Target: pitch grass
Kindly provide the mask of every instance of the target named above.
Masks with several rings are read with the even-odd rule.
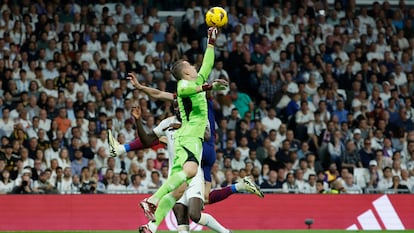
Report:
[[[407,230],[403,231],[393,230],[369,230],[365,231],[361,230],[350,231],[342,230],[244,230],[242,231],[232,231],[235,233],[318,233],[316,232],[325,233],[346,233],[355,232],[378,233],[398,233],[405,232],[414,233],[414,230]],[[139,231],[15,231],[13,232],[24,233],[47,233],[51,232],[64,233],[136,233]],[[177,231],[158,231],[158,233],[164,233],[175,232]],[[205,233],[213,233],[213,231],[200,231],[198,232]]]

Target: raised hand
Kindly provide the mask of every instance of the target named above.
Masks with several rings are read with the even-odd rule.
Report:
[[[217,28],[215,27],[210,27],[208,30],[208,44],[209,44],[214,46],[219,32]]]
[[[139,82],[134,73],[128,73],[127,79],[129,79],[134,87],[139,90],[141,90],[144,86],[141,84]]]
[[[228,86],[228,82],[226,80],[222,79],[217,79],[213,81],[212,86],[212,90],[216,90],[214,91],[221,90],[226,90]]]
[[[140,106],[136,106],[134,107],[133,107],[131,111],[131,115],[137,120],[139,120],[141,117],[141,110]]]

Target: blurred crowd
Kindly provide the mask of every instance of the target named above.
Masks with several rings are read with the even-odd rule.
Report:
[[[142,84],[164,91],[175,92],[177,83],[169,68],[179,59],[186,59],[197,67],[201,65],[207,37],[207,26],[204,21],[205,12],[212,6],[221,6],[227,10],[229,21],[216,40],[216,62],[208,81],[223,78],[230,82],[229,88],[215,94],[216,141],[217,161],[212,169],[213,188],[226,186],[245,176],[252,176],[260,187],[269,192],[296,193],[411,193],[414,187],[414,7],[407,6],[403,0],[396,5],[380,1],[367,6],[357,4],[356,0],[336,0],[330,5],[324,0],[268,1],[264,0],[178,1],[109,1],[55,0],[19,1],[3,0],[0,6],[0,193],[147,193],[157,189],[168,176],[168,154],[163,144],[113,158],[109,156],[107,129],[111,129],[120,144],[128,143],[137,137],[131,111],[133,106],[142,106],[145,131],[150,132],[163,119],[173,114],[172,103],[155,100],[133,87],[126,78],[129,72],[135,73]],[[161,10],[169,10],[174,15],[160,14]]]

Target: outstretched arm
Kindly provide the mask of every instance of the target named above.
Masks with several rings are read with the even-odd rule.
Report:
[[[218,29],[214,27],[210,27],[208,30],[208,43],[204,56],[202,65],[198,73],[198,76],[196,82],[199,85],[205,83],[209,76],[213,67],[215,58],[214,51],[214,47],[215,43],[218,33]]]
[[[133,107],[131,114],[135,119],[136,124],[137,128],[137,132],[140,139],[144,147],[145,148],[150,147],[153,143],[153,142],[157,140],[158,138],[154,132],[152,131],[151,133],[147,134],[144,129],[142,124],[141,117],[141,109],[138,105],[138,107]]]
[[[136,77],[133,73],[129,73],[127,78],[129,79],[135,88],[141,91],[142,91],[148,95],[152,98],[159,100],[168,101],[172,101],[174,100],[174,96],[172,93],[161,91],[157,89],[145,86],[139,83],[139,82]]]
[[[228,84],[227,80],[222,79],[219,79],[215,80],[211,83],[206,83],[202,85],[198,85],[195,83],[190,81],[184,80],[180,80],[178,84],[177,91],[177,95],[180,97],[184,97],[197,93],[205,91],[213,90],[214,91],[224,90],[227,88]]]

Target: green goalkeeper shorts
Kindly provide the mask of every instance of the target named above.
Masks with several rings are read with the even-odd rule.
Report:
[[[201,160],[202,146],[202,141],[200,138],[196,137],[180,137],[175,139],[175,155],[172,168],[171,169],[171,175],[177,172],[182,170],[183,168],[184,163],[188,161],[193,161],[199,164]]]

